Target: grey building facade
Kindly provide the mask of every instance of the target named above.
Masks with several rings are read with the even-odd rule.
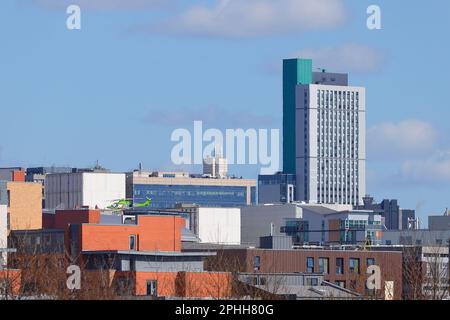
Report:
[[[450,215],[446,214],[448,215],[438,216],[429,216],[428,219],[428,226],[429,230],[450,230]]]
[[[295,200],[295,196],[296,176],[292,174],[277,173],[273,175],[258,175],[258,204],[271,204],[291,203]]]
[[[408,245],[427,246],[431,247],[436,246],[443,246],[448,247],[449,243],[450,235],[450,230],[425,230],[390,230],[382,232],[382,243],[385,245]]]
[[[259,238],[262,236],[266,236],[270,234],[275,235],[283,235],[280,231],[281,227],[285,224],[285,218],[300,218],[300,212],[295,204],[275,204],[271,205],[262,205],[242,207],[241,210],[241,244],[252,246],[259,246]]]
[[[86,265],[87,269],[92,270],[103,268],[112,269],[118,271],[145,272],[181,272],[185,271],[194,272],[204,272],[204,258],[216,255],[212,252],[166,252],[126,251],[83,251],[82,253],[86,260]]]
[[[396,199],[385,199],[379,203],[375,203],[373,197],[367,195],[363,199],[363,205],[357,208],[367,210],[372,210],[381,214],[384,219],[384,223],[387,230],[402,230],[415,229],[415,224],[411,221],[415,221],[415,210],[405,209],[401,209]]]

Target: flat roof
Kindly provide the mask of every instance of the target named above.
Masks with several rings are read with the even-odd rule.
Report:
[[[239,244],[223,244],[207,243],[193,242],[195,243],[190,242],[182,241],[182,250],[211,250],[232,249],[248,249],[253,247],[245,245]]]
[[[128,184],[141,185],[174,185],[213,186],[235,186],[248,187],[246,186],[256,187],[257,183],[257,179],[216,179],[204,178],[182,177],[174,177],[176,178],[165,177],[129,176],[133,180],[128,182]]]
[[[184,257],[194,256],[192,257],[205,256],[214,256],[217,254],[214,252],[180,252],[158,251],[137,251],[115,250],[102,250],[100,251],[82,251],[82,254],[108,254],[129,255],[133,255],[154,256],[158,256],[176,257],[178,256]]]
[[[43,229],[22,230],[11,230],[11,233],[16,234],[34,234],[53,233],[64,233],[65,231],[64,229],[52,228],[45,228]]]
[[[230,251],[240,250],[255,251],[264,251],[295,252],[325,252],[356,253],[400,253],[399,251],[389,250],[371,250],[355,249],[354,247],[350,247],[346,248],[342,247],[341,248],[337,247],[333,249],[331,248],[313,248],[281,249],[273,249],[250,247],[245,248],[241,247],[242,248],[236,247],[236,248],[224,246],[223,247],[219,247],[213,250]],[[382,245],[378,246],[372,246],[372,248],[377,248],[384,249],[389,246]],[[188,250],[193,250],[191,249],[185,249]]]

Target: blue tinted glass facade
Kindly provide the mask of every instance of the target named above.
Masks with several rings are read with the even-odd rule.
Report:
[[[166,209],[175,207],[177,203],[196,204],[203,206],[216,207],[238,207],[247,205],[247,188],[238,186],[213,186],[179,185],[133,185],[133,199],[135,203],[141,203],[145,201],[147,197],[153,200],[149,208],[159,208]],[[252,204],[256,204],[256,188],[251,186],[251,192],[250,196]]]
[[[296,175],[292,174],[275,174],[273,175],[259,175],[258,178],[258,183],[261,185],[286,184],[291,184],[295,186],[296,182]]]

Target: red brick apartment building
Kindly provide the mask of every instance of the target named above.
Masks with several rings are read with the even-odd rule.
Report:
[[[40,247],[50,244],[55,245],[51,240],[41,239],[37,240],[37,237],[50,237],[60,234],[59,239],[64,239],[64,246],[55,246],[54,254],[66,254],[70,260],[82,267],[82,272],[93,275],[86,277],[94,281],[99,281],[95,275],[101,273],[107,277],[106,283],[119,295],[130,296],[193,298],[225,298],[231,296],[231,274],[227,272],[205,272],[203,268],[205,258],[214,254],[206,252],[181,252],[181,231],[185,221],[181,216],[172,215],[116,216],[103,222],[99,210],[80,209],[78,210],[57,210],[55,214],[44,214],[43,220],[44,230],[38,230],[34,233],[16,232],[15,237],[33,237],[33,239],[24,241],[33,244],[39,243]],[[52,247],[43,249],[47,254],[52,252]]]
[[[208,261],[207,269],[225,271],[237,270],[241,272],[258,273],[324,273],[324,279],[347,289],[353,290],[363,295],[369,294],[366,290],[366,281],[370,275],[366,273],[368,265],[376,265],[380,267],[381,275],[381,291],[377,292],[378,297],[397,300],[402,298],[402,253],[390,251],[341,250],[307,249],[286,250],[260,249],[248,248],[250,249],[219,249],[216,256],[210,257]]]

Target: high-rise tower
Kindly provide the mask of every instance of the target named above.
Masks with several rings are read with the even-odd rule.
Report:
[[[311,60],[297,59],[284,60],[284,90],[283,141],[284,171],[292,174],[292,161],[295,161],[296,185],[296,200],[314,203],[329,203],[360,205],[365,192],[365,88],[348,86],[348,78],[347,74],[327,73],[324,69],[320,72],[312,72]],[[294,86],[294,78],[295,64],[297,68],[297,84]],[[293,102],[296,108],[292,112]]]

